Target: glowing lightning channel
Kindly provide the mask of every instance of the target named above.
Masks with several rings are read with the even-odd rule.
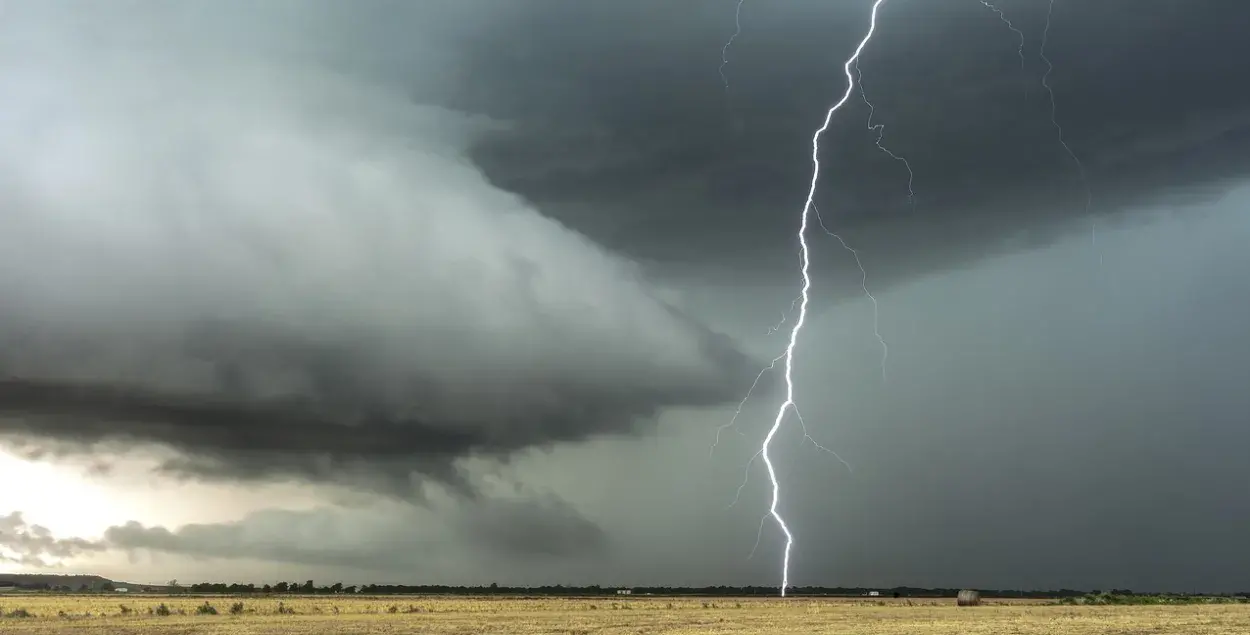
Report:
[[[800,245],[801,276],[802,281],[798,315],[791,329],[789,341],[784,354],[784,376],[786,387],[786,397],[778,409],[775,419],[761,445],[760,454],[765,464],[772,486],[772,492],[769,513],[786,537],[783,561],[780,594],[783,598],[789,583],[789,567],[791,550],[793,545],[793,535],[777,508],[780,496],[780,485],[768,450],[783,421],[788,410],[795,406],[793,378],[793,357],[799,334],[805,322],[811,284],[809,269],[810,257],[806,236],[810,215],[820,176],[819,139],[830,126],[834,113],[848,101],[855,87],[854,78],[851,69],[875,33],[878,10],[887,0],[874,0],[871,10],[870,23],[867,32],[843,67],[848,86],[841,98],[828,109],[822,124],[812,135],[812,175],[797,234]]]
[[[1048,82],[1049,75],[1055,68],[1045,53],[1045,49],[1048,39],[1055,0],[1050,0],[1039,51],[1039,57],[1048,67],[1041,79],[1041,84],[1048,93],[1051,107],[1051,121],[1057,132],[1059,142],[1075,163],[1086,193],[1085,204],[1085,214],[1088,218],[1092,205],[1092,193],[1085,168],[1083,164],[1065,140],[1063,130],[1057,120],[1057,108],[1054,93]],[[1091,242],[1097,250],[1097,219],[1091,219]],[[1103,263],[1103,255],[1099,252],[1100,267]]]
[[[907,169],[909,176],[908,184],[909,202],[914,204],[915,194],[913,187],[914,179],[914,173],[908,160],[882,145],[882,141],[884,133],[885,124],[873,124],[872,120],[875,113],[875,107],[868,99],[863,83],[862,74],[857,57],[854,63],[855,70],[859,85],[861,96],[864,102],[869,108],[869,113],[867,121],[868,130],[877,133],[875,143],[876,147],[891,158],[902,163]]]
[[[1025,36],[1021,30],[1014,26],[1001,9],[987,0],[981,0],[981,4],[995,13],[1006,26],[1010,30],[1017,35],[1019,39],[1018,54],[1020,61],[1022,70],[1024,70],[1026,65],[1024,56]]]
[[[870,291],[867,284],[867,274],[866,269],[863,265],[858,251],[850,246],[840,235],[832,231],[825,225],[818,209],[813,204],[813,211],[819,224],[824,232],[838,241],[844,249],[852,254],[861,273],[861,288],[871,302],[873,310],[873,322],[874,334],[878,340],[882,350],[881,369],[883,382],[887,381],[886,363],[888,358],[889,348],[879,329],[879,306],[876,298]]]
[[[794,310],[799,300],[797,296],[792,302],[788,310],[782,313],[780,320],[775,324],[769,327],[767,331],[767,335],[771,335],[780,330],[781,327],[785,322],[790,312]]]
[[[796,406],[794,412],[803,430],[804,436],[803,442],[811,442],[817,449],[829,454],[839,461],[853,475],[853,467],[834,451],[822,445],[810,436],[803,418]],[[761,519],[757,533],[757,538],[747,558],[752,559],[760,544],[764,525],[768,517],[766,513]],[[749,480],[745,477],[736,494],[734,500],[728,507],[732,508],[738,501],[742,491]],[[755,459],[762,455],[762,448],[747,463],[747,475],[749,475],[749,469]]]
[[[727,93],[729,89],[729,81],[724,71],[729,62],[728,56],[728,52],[734,41],[741,33],[741,11],[745,0],[739,0],[736,7],[735,14],[735,31],[722,48],[721,55],[721,63],[718,69],[721,78]]]
[[[865,294],[871,301],[873,309],[873,331],[882,348],[881,370],[883,383],[888,381],[887,368],[888,346],[880,331],[879,306],[877,300],[869,290],[867,284],[867,274],[857,250],[850,247],[841,236],[829,230],[821,217],[818,209],[813,204],[813,210],[820,225],[824,232],[839,241],[843,248],[852,254],[862,275],[861,286]],[[867,123],[868,130],[876,133],[875,146],[889,157],[903,164],[908,173],[908,202],[915,205],[914,172],[909,161],[886,147],[882,143],[885,125],[872,123],[875,112],[875,105],[868,99],[858,58],[853,62],[862,100],[869,108]]]
[[[736,408],[733,416],[729,422],[717,428],[715,440],[709,450],[709,457],[713,455],[716,448],[719,444],[721,433],[726,430],[734,427],[741,412],[754,390],[758,385],[765,373],[775,369],[777,362],[781,361],[784,356],[779,356],[771,360],[770,364],[760,371],[745,395]],[[740,435],[742,431],[738,431]]]

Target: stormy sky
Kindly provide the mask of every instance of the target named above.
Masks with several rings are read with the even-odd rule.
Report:
[[[752,556],[769,490],[754,455],[781,398],[777,373],[766,373],[731,428],[726,428],[757,372],[783,349],[799,284],[796,231],[811,172],[811,134],[846,86],[842,65],[867,28],[871,1],[745,1],[735,30],[735,1],[588,3],[554,0],[179,2],[10,0],[0,24],[0,467],[7,482],[31,483],[0,497],[0,564],[22,570],[73,569],[137,581],[189,579],[501,584],[778,584],[781,536],[768,524]],[[1219,2],[1001,0],[1002,17],[976,0],[888,0],[858,66],[863,79],[821,140],[822,178],[814,200],[825,226],[811,225],[813,296],[795,361],[797,407],[774,443],[786,515],[796,533],[793,584],[1243,590],[1250,508],[1243,504],[1250,362],[1250,217],[1250,97],[1240,28],[1250,11]]]

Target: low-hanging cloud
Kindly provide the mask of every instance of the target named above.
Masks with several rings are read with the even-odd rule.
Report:
[[[0,36],[0,343],[0,433],[89,445],[114,440],[166,446],[181,453],[165,469],[195,476],[345,480],[409,493],[411,472],[456,483],[455,460],[475,453],[500,457],[524,448],[629,431],[663,406],[716,404],[736,396],[753,369],[732,344],[664,302],[632,266],[493,185],[464,156],[469,144],[499,123],[413,102],[405,89],[238,40],[232,47],[225,28],[182,44],[170,35],[171,9],[142,18],[93,9],[93,31],[78,30],[71,11],[19,3]],[[300,22],[249,25],[254,41],[298,42]],[[412,82],[421,83],[437,69],[417,67]]]
[[[47,568],[58,565],[61,561],[104,550],[105,546],[99,542],[76,537],[66,538],[56,538],[49,529],[41,525],[28,523],[21,512],[15,511],[0,517],[0,563],[10,563],[25,567]]]
[[[381,571],[438,565],[452,556],[480,558],[500,564],[522,564],[538,558],[548,561],[603,555],[609,548],[608,538],[603,529],[562,500],[549,495],[520,498],[487,498],[463,507],[391,505],[362,509],[323,507],[310,510],[263,509],[231,522],[195,524],[174,528],[130,522],[108,528],[98,543],[102,549],[169,554],[204,559],[248,559],[293,565],[328,566]]]

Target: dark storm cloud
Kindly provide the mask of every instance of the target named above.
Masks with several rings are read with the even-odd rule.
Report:
[[[451,553],[494,559],[500,566],[539,557],[547,561],[598,555],[608,546],[604,531],[561,500],[550,497],[480,501],[467,508],[443,511],[439,520],[420,509],[403,505],[368,511],[326,508],[308,511],[264,510],[233,522],[189,525],[174,529],[132,522],[108,528],[100,544],[112,549],[131,551],[142,550],[212,559],[249,559],[288,564],[336,566],[354,570],[393,571],[406,568],[430,566]]]
[[[27,523],[21,512],[15,511],[0,517],[0,563],[12,563],[20,566],[45,568],[54,565],[60,561],[103,550],[103,546],[96,542],[80,538],[56,538],[49,529],[40,525]]]
[[[746,368],[744,358],[714,336],[703,352],[729,369],[727,385],[641,385],[649,382],[596,385],[583,379],[542,376],[538,367],[522,383],[509,376],[482,376],[453,385],[418,364],[410,368],[375,368],[382,351],[359,350],[329,354],[312,343],[263,360],[252,356],[259,349],[253,346],[245,357],[220,358],[229,353],[218,347],[184,363],[208,360],[215,371],[227,367],[229,381],[214,372],[213,380],[192,389],[160,389],[157,380],[109,383],[106,379],[46,379],[0,378],[0,431],[26,436],[51,438],[88,447],[116,440],[155,443],[180,451],[184,457],[167,461],[162,469],[176,474],[224,479],[280,477],[348,481],[402,495],[413,492],[410,473],[424,474],[469,491],[453,462],[468,455],[501,456],[536,445],[583,440],[597,435],[629,433],[665,404],[716,404],[733,396],[730,387],[741,387],[747,375],[731,371]],[[267,398],[248,388],[272,376],[297,377],[299,387],[284,396]],[[57,347],[32,353],[41,358],[71,349]],[[154,355],[167,351],[158,345],[135,347]],[[405,390],[399,397],[385,389],[388,383]],[[10,350],[22,351],[21,344],[12,342]],[[497,406],[478,400],[498,400]]]
[[[431,105],[464,78],[453,71],[458,41],[500,17],[455,3],[365,5],[355,13],[336,3],[271,3],[233,12],[211,2],[110,4],[31,2],[8,5],[0,36],[0,221],[0,435],[45,438],[59,451],[116,442],[170,447],[181,454],[164,468],[178,474],[224,478],[293,477],[340,481],[411,494],[410,473],[463,485],[453,465],[468,455],[503,457],[524,448],[630,432],[665,406],[715,404],[734,398],[750,378],[752,363],[728,340],[677,310],[633,265],[487,182],[464,154],[475,137],[508,125]],[[417,22],[412,31],[393,28],[399,19]]]
[[[755,267],[792,266],[793,231],[810,173],[810,134],[844,86],[841,64],[865,30],[870,2],[747,1],[742,8],[742,32],[729,50],[727,95],[717,73],[722,45],[733,31],[734,2],[528,3],[525,18],[506,22],[474,45],[468,103],[519,123],[509,133],[483,138],[475,152],[489,177],[612,246],[645,259]],[[1009,249],[1052,242],[1061,232],[1091,230],[1084,216],[1084,192],[1076,167],[1058,142],[1041,80],[1046,68],[1038,55],[1048,4],[1047,0],[1006,0],[996,3],[1025,35],[1025,69],[1017,53],[1019,40],[994,13],[975,0],[889,0],[882,8],[878,33],[862,56],[863,81],[888,148],[909,159],[915,171],[916,204],[908,205],[905,169],[875,148],[866,124],[868,109],[856,94],[823,138],[824,181],[818,199],[831,225],[867,254],[878,287]],[[1179,3],[1168,0],[1084,2],[1056,0],[1046,53],[1055,66],[1050,78],[1066,140],[1085,165],[1094,195],[1092,213],[1112,221],[1129,206],[1168,192],[1211,196],[1228,179],[1246,172],[1250,132],[1250,93],[1242,79],[1247,48],[1238,26],[1250,20],[1250,6],[1213,0]]]
[[[504,501],[491,505],[479,505],[463,518],[457,521],[457,527],[471,544],[484,544],[510,555],[544,559],[593,554],[606,547],[607,537],[603,529],[585,518],[567,502],[551,496],[538,499],[520,499]]]

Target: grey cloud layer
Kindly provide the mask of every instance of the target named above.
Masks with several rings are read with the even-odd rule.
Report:
[[[334,567],[359,575],[386,576],[402,571],[439,571],[445,575],[471,561],[478,570],[494,566],[508,571],[540,563],[545,569],[582,558],[602,558],[611,554],[610,538],[602,528],[553,494],[529,494],[485,497],[470,503],[441,500],[421,507],[387,501],[344,508],[325,507],[300,511],[273,509],[258,511],[232,522],[191,524],[173,529],[134,521],[109,527],[96,540],[80,537],[58,538],[47,528],[26,522],[21,511],[0,517],[0,561],[28,567],[46,568],[87,556],[119,551],[133,556],[160,554],[226,562],[250,560],[288,567]]]
[[[334,7],[279,5],[258,12],[238,40],[228,46],[226,18],[199,19],[197,2],[136,14],[70,4],[19,3],[5,26],[0,136],[4,233],[0,237],[0,431],[81,442],[127,439],[166,445],[189,455],[167,469],[207,476],[274,476],[351,480],[403,493],[410,471],[454,482],[454,460],[473,453],[502,456],[521,448],[632,430],[661,406],[712,404],[734,397],[751,368],[731,343],[669,306],[632,266],[489,183],[463,156],[465,147],[496,123],[415,103],[383,74],[347,73],[355,61],[344,43],[315,39],[336,15]],[[410,58],[411,83],[432,90],[444,83],[439,63]]]
[[[49,529],[41,525],[28,523],[21,512],[14,511],[4,516],[0,516],[0,563],[11,563],[19,566],[44,568],[56,565],[63,560],[70,559],[90,553],[102,551],[103,547],[97,542],[81,538],[56,538]]]
[[[108,528],[100,544],[115,550],[142,551],[227,560],[249,559],[290,565],[333,566],[358,571],[388,572],[415,568],[448,570],[458,560],[494,561],[500,567],[514,568],[541,558],[549,566],[560,560],[602,555],[609,546],[605,531],[557,498],[547,497],[482,501],[465,508],[420,509],[403,505],[354,509],[323,508],[311,511],[265,510],[231,523],[186,525],[175,530],[133,522]]]

